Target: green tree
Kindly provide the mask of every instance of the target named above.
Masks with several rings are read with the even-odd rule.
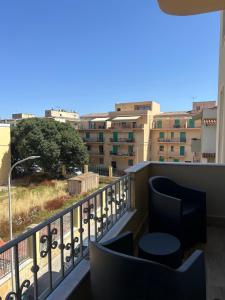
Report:
[[[12,158],[13,162],[31,155],[39,155],[42,157],[38,160],[38,164],[47,172],[54,176],[61,165],[65,165],[65,167],[74,166],[80,167],[88,162],[88,153],[85,145],[73,127],[67,123],[62,123],[49,119],[32,118],[20,121],[17,125],[12,128]]]

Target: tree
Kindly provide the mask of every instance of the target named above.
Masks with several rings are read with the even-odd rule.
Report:
[[[66,168],[72,166],[80,167],[88,162],[88,155],[86,147],[74,128],[69,123],[61,123],[50,119],[32,118],[23,120],[16,124],[12,129],[12,158],[13,162],[31,155],[39,155],[42,157],[38,160],[38,164],[47,172],[54,176],[58,170],[60,166],[65,165]]]

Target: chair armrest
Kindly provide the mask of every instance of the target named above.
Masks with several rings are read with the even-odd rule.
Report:
[[[178,194],[181,199],[186,199],[190,201],[198,201],[205,209],[206,205],[206,192],[199,190],[191,188],[185,187],[178,185]]]
[[[181,277],[179,275],[180,281],[178,282],[181,293],[183,290],[184,292],[184,296],[182,299],[202,300],[206,300],[206,279],[205,262],[204,255],[203,251],[199,250],[196,250],[183,264],[180,268],[177,269],[178,273],[180,272]]]
[[[133,233],[129,231],[109,240],[106,242],[102,243],[102,247],[103,246],[111,250],[128,255],[133,255]]]

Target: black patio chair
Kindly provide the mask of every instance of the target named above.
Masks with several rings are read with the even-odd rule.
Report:
[[[205,270],[204,255],[202,251],[197,250],[177,269],[173,269],[164,265],[159,264],[155,262],[134,257],[130,255],[133,251],[132,237],[132,233],[126,233],[102,245],[94,242],[90,242],[90,269],[92,294],[93,300],[125,300],[123,299],[137,300],[206,300],[206,287]]]
[[[164,232],[169,233],[177,237],[181,242],[182,246],[188,247],[197,242],[201,242],[206,243],[207,238],[206,223],[206,192],[201,191],[179,185],[167,177],[156,176],[149,179],[150,194],[149,205],[149,228],[151,232]]]

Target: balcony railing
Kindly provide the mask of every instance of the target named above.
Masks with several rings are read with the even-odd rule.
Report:
[[[163,138],[158,138],[158,142],[163,143],[186,143],[186,138],[175,138],[171,139]]]
[[[88,130],[86,131],[91,130],[101,130],[102,128],[102,130],[107,128],[106,125],[95,125],[97,126],[91,125],[93,126],[80,126],[79,129],[82,130]]]
[[[117,152],[110,151],[110,155],[117,156],[135,156],[135,152],[129,152],[125,153]]]
[[[45,299],[71,271],[75,269],[78,264],[88,253],[88,244],[90,240],[99,241],[105,235],[130,207],[130,175],[125,175],[113,183],[102,188],[78,202],[67,208],[31,229],[4,245],[0,249],[0,267],[5,270],[1,273],[2,278],[8,273],[8,281],[11,275],[10,266],[12,261],[13,271],[14,290],[9,290],[9,284],[4,288],[4,281],[0,280],[0,299],[27,299],[26,296],[35,299]],[[26,245],[26,261],[20,259],[24,254],[21,250],[21,244]]]
[[[132,124],[128,124],[120,125],[112,124],[110,128],[109,126],[109,129],[142,129],[144,128],[144,124],[138,124],[136,125]]]
[[[89,153],[88,151],[89,155],[98,156],[104,155],[104,151],[89,151]]]
[[[84,137],[83,140],[84,142],[89,143],[94,142],[103,143],[104,142],[104,138],[93,137],[89,138]]]
[[[131,139],[127,138],[119,138],[116,140],[112,138],[110,138],[110,142],[115,143],[134,143],[135,141],[135,139],[133,138],[129,138]]]

